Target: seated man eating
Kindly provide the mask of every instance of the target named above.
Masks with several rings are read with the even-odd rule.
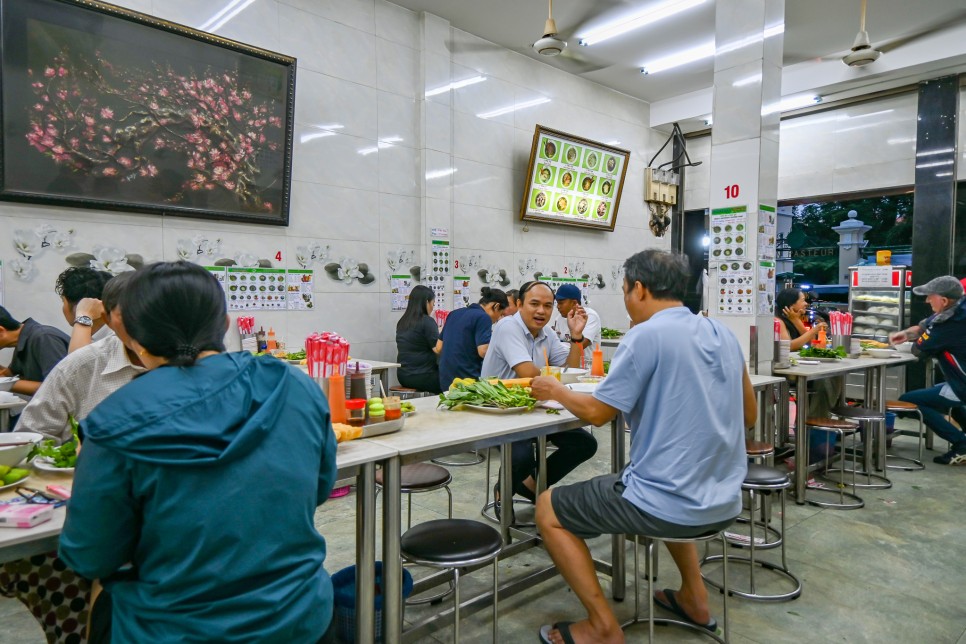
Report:
[[[520,292],[520,309],[512,317],[503,319],[494,328],[481,370],[481,377],[524,378],[539,376],[540,370],[537,364],[578,367],[583,350],[583,331],[588,318],[578,303],[571,308],[567,318],[571,341],[565,344],[559,340],[556,334],[545,329],[553,314],[554,292],[546,283],[535,281],[524,285]],[[559,448],[547,460],[547,485],[552,485],[596,453],[597,446],[596,439],[585,429],[576,429],[548,435],[547,440]],[[534,450],[535,440],[524,440],[512,444],[512,490],[533,502],[535,498],[537,461]],[[494,492],[495,498],[499,502],[499,482]]]
[[[603,593],[585,540],[605,534],[636,534],[682,538],[694,537],[726,528],[741,511],[741,486],[747,471],[743,430],[756,422],[757,406],[741,349],[735,336],[721,322],[691,313],[682,303],[690,275],[685,257],[663,251],[647,250],[634,255],[625,262],[624,301],[633,324],[618,348],[607,377],[592,394],[575,393],[552,378],[535,378],[531,387],[535,398],[559,400],[572,414],[600,426],[622,412],[632,431],[628,466],[619,474],[608,474],[580,483],[548,490],[537,500],[537,526],[556,565],[587,611],[588,619],[576,623],[562,622],[540,629],[543,642],[611,643],[624,641],[623,633]],[[709,613],[707,592],[701,577],[695,543],[666,543],[683,580],[679,591],[666,589],[655,594],[656,603],[680,617],[714,632],[718,626]]]

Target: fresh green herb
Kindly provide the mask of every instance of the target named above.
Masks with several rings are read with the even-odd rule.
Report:
[[[79,424],[71,414],[69,420],[73,437],[61,445],[57,447],[54,440],[46,440],[33,447],[28,455],[27,460],[29,461],[38,456],[49,459],[55,468],[75,468],[77,459],[78,433]]]
[[[613,339],[622,337],[625,334],[622,331],[605,327],[601,329],[601,337],[605,339]]]
[[[845,348],[840,346],[833,349],[831,349],[812,347],[799,350],[799,356],[802,358],[829,358],[840,359],[846,357],[847,354]]]
[[[547,414],[560,415],[560,410],[553,408],[549,408],[545,410]]]
[[[306,359],[306,353],[304,349],[298,351],[286,354],[285,357],[288,360],[301,360]]]
[[[457,409],[464,405],[473,405],[505,409],[509,408],[526,407],[528,411],[533,409],[537,402],[530,394],[528,389],[516,386],[509,388],[499,382],[491,383],[484,381],[478,381],[470,384],[460,383],[455,385],[453,389],[441,394],[438,407],[444,406],[450,409]]]

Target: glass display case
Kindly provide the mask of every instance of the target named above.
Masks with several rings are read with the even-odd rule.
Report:
[[[910,303],[912,272],[906,266],[850,266],[849,312],[853,315],[852,337],[888,342],[889,334],[910,327]],[[890,400],[897,399],[905,389],[905,366],[898,366],[888,370],[886,396]],[[846,380],[846,393],[849,398],[861,400],[864,396],[864,374],[850,374]]]

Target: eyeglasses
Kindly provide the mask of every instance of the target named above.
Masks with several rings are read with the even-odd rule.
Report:
[[[63,501],[40,490],[22,486],[16,488],[15,492],[29,504],[55,504]]]

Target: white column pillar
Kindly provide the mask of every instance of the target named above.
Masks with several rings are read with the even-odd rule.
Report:
[[[848,219],[832,229],[840,235],[839,248],[839,269],[836,281],[840,284],[849,284],[849,267],[858,263],[861,249],[867,245],[868,241],[863,237],[872,227],[857,219],[858,213],[854,210],[850,210],[847,214]]]
[[[710,184],[710,204],[712,216],[711,293],[710,314],[724,321],[735,333],[750,359],[750,329],[757,326],[759,371],[765,373],[772,356],[774,277],[776,271],[774,250],[777,225],[778,152],[784,19],[784,0],[718,0],[716,6],[716,44]],[[716,219],[721,229],[715,232]],[[728,221],[719,218],[731,215]]]

